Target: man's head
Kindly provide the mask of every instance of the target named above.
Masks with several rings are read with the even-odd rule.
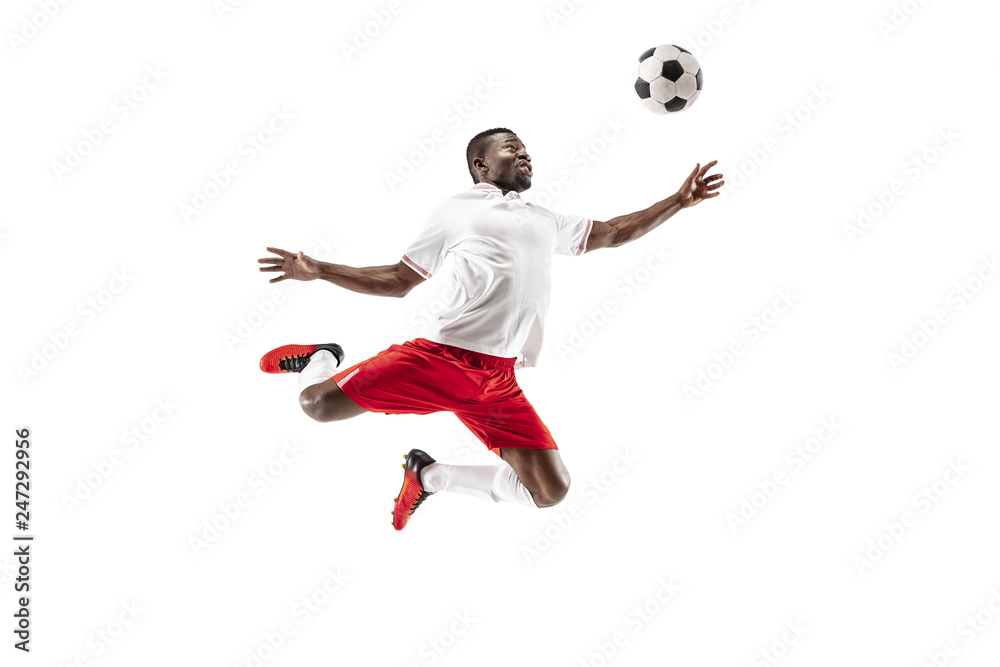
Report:
[[[477,134],[470,142],[467,149],[467,161],[474,183],[489,183],[507,191],[522,192],[530,187],[532,175],[531,160],[519,138],[507,128],[494,128]]]

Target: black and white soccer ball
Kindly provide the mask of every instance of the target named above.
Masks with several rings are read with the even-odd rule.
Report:
[[[690,107],[700,95],[703,79],[702,72],[699,64],[692,54],[684,48],[672,45],[662,45],[648,50],[640,54],[634,87],[643,105],[652,112],[663,114],[682,111]]]

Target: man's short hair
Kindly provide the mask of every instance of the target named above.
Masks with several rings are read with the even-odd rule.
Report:
[[[483,131],[474,136],[470,141],[467,148],[467,164],[474,183],[479,183],[478,173],[472,162],[478,157],[482,158],[490,148],[494,140],[493,135],[504,133],[514,134],[511,130],[502,127],[498,127]]]

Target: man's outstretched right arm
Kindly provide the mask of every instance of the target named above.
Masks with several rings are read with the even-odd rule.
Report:
[[[282,272],[281,276],[273,278],[269,282],[274,283],[289,279],[307,281],[319,278],[358,293],[380,296],[403,297],[415,286],[424,281],[423,277],[401,261],[394,265],[359,268],[319,261],[304,255],[301,251],[296,254],[268,246],[267,251],[274,253],[277,257],[260,258],[257,263],[269,265],[260,267],[261,272]]]
[[[343,265],[321,262],[316,262],[321,266],[319,278],[349,290],[363,294],[394,297],[403,297],[418,284],[424,282],[424,278],[400,260],[399,264],[358,268]]]

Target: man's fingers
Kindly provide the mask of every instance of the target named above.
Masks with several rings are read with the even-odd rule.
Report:
[[[288,277],[284,275],[269,280],[269,283],[274,283],[279,282],[286,279]]]
[[[716,160],[714,160],[702,167],[699,175],[702,176],[709,170],[719,162]]]
[[[259,272],[270,272],[283,271],[284,269],[279,266],[268,266],[266,267],[259,267]]]
[[[293,254],[278,248],[271,247],[267,247],[266,250],[270,252],[274,253],[284,258],[291,256]]]
[[[720,181],[720,182],[712,184],[707,186],[706,189],[711,191],[720,188],[724,183],[724,181]]]
[[[272,257],[270,258],[259,258],[257,261],[262,264],[266,263],[273,264],[282,264],[285,260],[281,258],[277,257]]]
[[[703,179],[705,183],[707,183],[723,178],[723,174],[715,174]]]

